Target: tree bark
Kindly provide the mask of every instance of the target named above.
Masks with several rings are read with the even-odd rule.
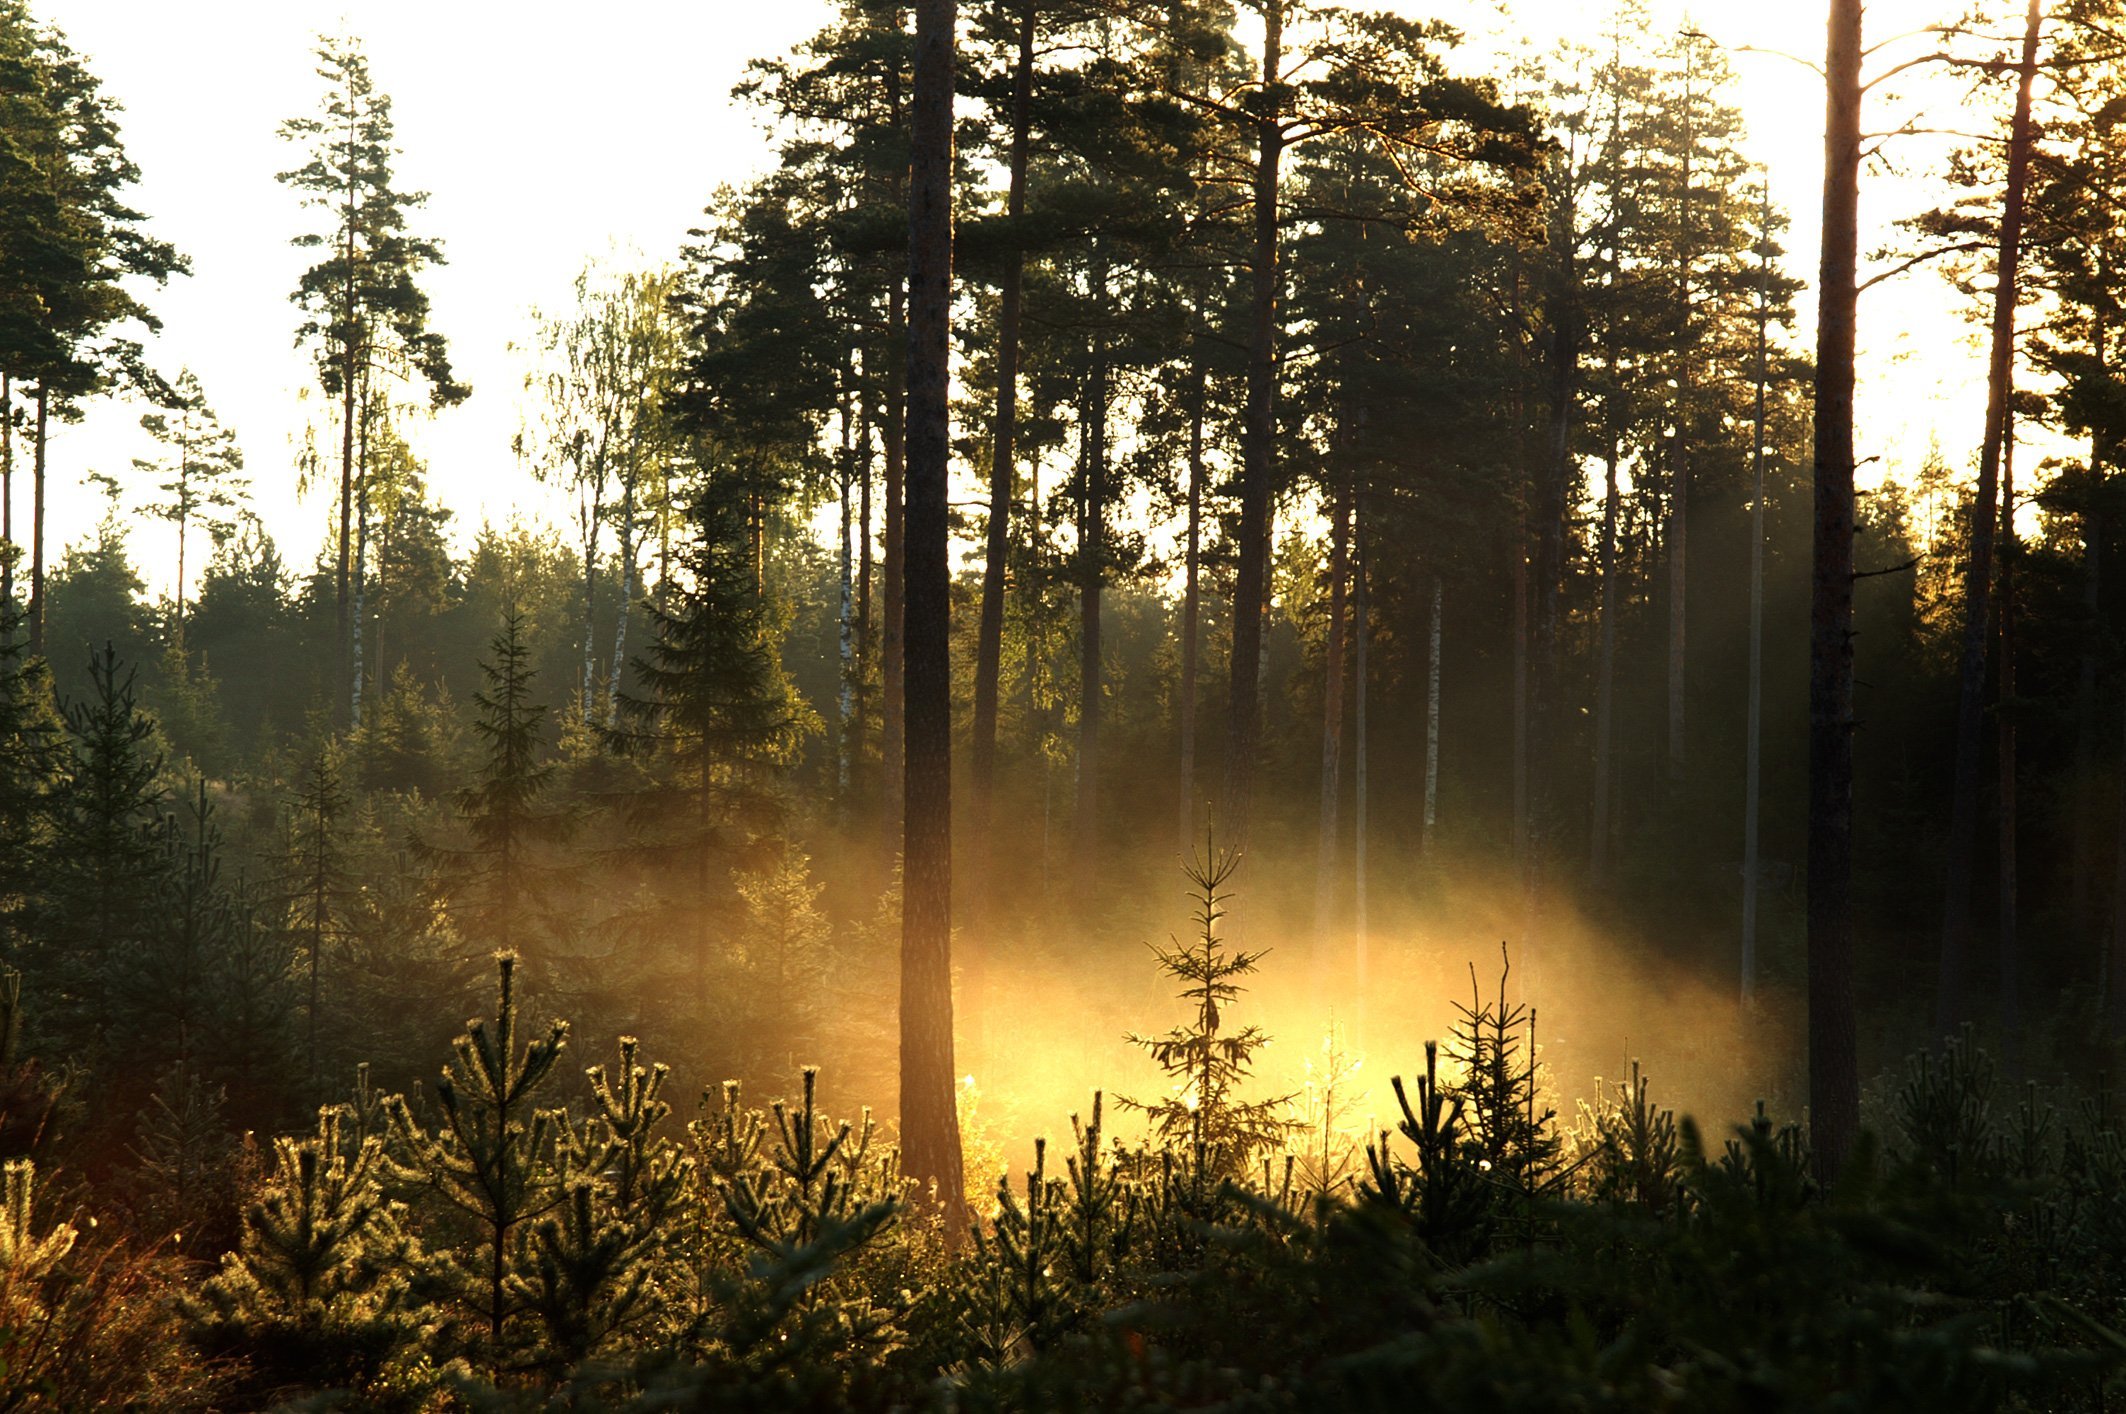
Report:
[[[906,569],[904,475],[905,392],[911,371],[897,358],[887,362],[884,417],[881,428],[885,485],[881,645],[882,666],[881,761],[884,795],[882,820],[889,858],[894,853],[902,837],[905,760],[904,628]],[[902,284],[896,281],[889,295],[889,347],[902,348],[909,337]]]
[[[1354,695],[1354,1041],[1362,1048],[1365,1043],[1367,1003],[1370,985],[1369,862],[1369,793],[1368,670],[1370,622],[1362,501],[1354,507]]]
[[[2004,1062],[2012,1077],[2020,1070],[2020,975],[2017,921],[2018,910],[2016,690],[2014,572],[2017,544],[2014,526],[2014,427],[2012,407],[2004,410],[2002,461],[2002,522],[1997,584],[1999,639],[1998,696],[1996,710],[1998,789],[1997,1015]]]
[[[904,1170],[930,1191],[956,1241],[967,1225],[956,1110],[951,957],[951,763],[948,520],[953,111],[956,0],[917,0],[910,198],[907,466],[905,621],[906,754],[903,925],[900,1014],[900,1094]]]
[[[615,613],[615,630],[610,673],[606,691],[606,720],[611,720],[626,671],[626,647],[635,586],[636,555],[635,526],[637,486],[640,474],[639,466],[631,466],[623,491],[618,539],[618,601]],[[844,533],[846,537],[846,482],[844,488]],[[845,555],[843,567],[845,592],[847,565]],[[846,617],[846,591],[844,609]]]
[[[1852,975],[1851,879],[1854,679],[1853,634],[1854,449],[1853,404],[1856,330],[1863,0],[1831,0],[1826,45],[1826,136],[1814,406],[1815,479],[1809,676],[1808,1035],[1811,1141],[1816,1169],[1826,1179],[1840,1172],[1858,1131],[1858,1063]]]
[[[1262,641],[1274,455],[1277,354],[1275,339],[1279,243],[1279,167],[1284,138],[1281,114],[1284,0],[1263,0],[1264,33],[1260,88],[1255,96],[1257,152],[1252,197],[1254,219],[1248,357],[1237,569],[1234,596],[1228,725],[1225,749],[1223,828],[1230,847],[1246,847],[1255,763],[1261,728],[1260,676],[1263,665]]]
[[[1012,132],[1006,214],[1009,224],[1009,241],[1000,293],[994,428],[989,488],[989,513],[978,636],[970,757],[976,840],[986,840],[994,778],[1010,516],[1013,489],[1024,257],[1020,243],[1030,159],[1031,104],[1036,14],[1035,0],[1021,0],[1011,112]]]
[[[1431,606],[1428,640],[1427,699],[1425,773],[1421,844],[1421,853],[1429,857],[1434,851],[1437,820],[1440,744],[1442,620],[1443,616],[1443,586],[1441,578],[1436,574],[1432,578]]]
[[[12,497],[14,466],[13,412],[12,380],[10,375],[0,372],[0,601],[11,614],[13,609],[16,553],[13,537]]]
[[[1989,360],[1987,405],[1964,588],[1965,619],[1959,679],[1958,719],[1952,799],[1946,855],[1943,920],[1935,1026],[1944,1035],[1965,1020],[1965,974],[1969,940],[1973,859],[1976,845],[1984,689],[1988,651],[1988,605],[1992,590],[1999,471],[2012,378],[2017,281],[2031,140],[2031,103],[2042,17],[2042,0],[2030,0],[2022,46],[2000,226]]]
[[[864,757],[864,741],[869,725],[869,683],[875,656],[873,597],[872,588],[874,579],[873,434],[875,410],[868,372],[860,384],[859,399],[857,549],[858,554],[856,627],[855,699],[852,756],[861,770]]]
[[[1332,916],[1336,905],[1340,837],[1341,769],[1344,710],[1346,587],[1349,576],[1351,501],[1351,479],[1347,466],[1334,493],[1330,530],[1329,578],[1329,616],[1324,649],[1323,720],[1320,756],[1319,805],[1314,923],[1317,984],[1327,957]]]
[[[1180,762],[1178,800],[1178,852],[1185,858],[1193,848],[1196,831],[1197,681],[1199,665],[1200,571],[1206,374],[1199,337],[1192,339],[1188,448],[1184,597],[1182,613],[1179,720],[1180,738]]]
[[[1088,913],[1098,900],[1100,832],[1100,732],[1104,691],[1102,651],[1102,604],[1105,564],[1105,502],[1107,498],[1109,386],[1105,332],[1095,332],[1082,412],[1079,540],[1080,674],[1079,725],[1072,844],[1076,905]],[[1095,258],[1093,299],[1104,313],[1107,275],[1104,259]]]
[[[1686,736],[1687,633],[1688,576],[1687,563],[1689,493],[1692,476],[1691,454],[1694,423],[1695,322],[1693,318],[1694,247],[1691,215],[1695,145],[1695,40],[1686,38],[1686,69],[1678,278],[1679,318],[1676,425],[1672,445],[1672,487],[1667,543],[1668,597],[1667,722],[1667,778],[1672,793],[1681,788],[1687,771]]]
[[[1620,447],[1616,410],[1613,404],[1604,463],[1604,496],[1599,548],[1600,576],[1600,607],[1589,865],[1590,880],[1598,886],[1606,883],[1610,871],[1612,767],[1617,602],[1616,565]]]
[[[40,378],[35,395],[35,422],[34,426],[32,530],[29,618],[29,651],[34,656],[43,656],[46,650],[44,573],[48,431],[48,389]]]
[[[851,404],[853,392],[845,387],[839,406],[839,434],[837,527],[838,545],[837,652],[838,676],[836,751],[836,783],[838,796],[845,804],[851,780],[852,736],[854,717],[854,644],[851,500],[856,455]]]
[[[1746,729],[1746,762],[1742,925],[1739,992],[1744,1007],[1754,1003],[1757,968],[1757,934],[1760,863],[1763,590],[1766,481],[1765,464],[1770,262],[1770,213],[1767,187],[1758,299],[1755,362],[1755,401],[1753,422],[1749,629],[1749,680]]]

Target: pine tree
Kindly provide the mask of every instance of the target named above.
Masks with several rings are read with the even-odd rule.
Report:
[[[292,298],[303,315],[297,342],[313,344],[320,389],[340,407],[339,506],[335,600],[342,675],[351,672],[355,624],[352,617],[354,506],[361,470],[357,466],[357,426],[374,380],[420,378],[435,408],[460,403],[471,391],[454,380],[444,337],[428,327],[429,299],[415,281],[424,268],[444,262],[440,243],[407,232],[407,215],[425,202],[425,194],[398,190],[393,172],[394,136],[390,97],[375,88],[360,40],[347,35],[320,40],[317,73],[326,88],[319,116],[291,118],[280,126],[281,137],[302,147],[304,164],[278,175],[280,181],[303,194],[304,202],[329,218],[330,226],[295,237],[296,246],[323,252],[320,262],[305,272]]]
[[[556,1112],[536,1107],[536,1097],[550,1079],[567,1041],[568,1023],[555,1021],[519,1048],[515,955],[498,954],[499,985],[495,1021],[473,1020],[454,1044],[455,1064],[446,1064],[434,1090],[439,1122],[432,1132],[418,1121],[402,1095],[385,1101],[398,1162],[408,1181],[426,1189],[477,1227],[484,1252],[483,1271],[466,1273],[465,1303],[485,1327],[486,1358],[498,1369],[505,1353],[506,1326],[520,1306],[509,1281],[522,1224],[549,1212],[567,1198],[552,1150],[565,1118]]]
[[[240,474],[244,462],[233,433],[221,424],[209,405],[194,373],[183,369],[172,389],[168,408],[142,416],[141,427],[172,452],[170,460],[135,460],[137,470],[166,479],[156,487],[166,499],[150,506],[150,513],[174,524],[177,548],[173,619],[175,642],[183,643],[187,584],[187,555],[191,530],[202,527],[217,546],[236,528],[233,517],[249,484]]]
[[[206,1354],[241,1357],[263,1403],[286,1390],[322,1384],[364,1390],[417,1337],[420,1318],[408,1280],[424,1258],[402,1227],[402,1210],[383,1195],[389,1168],[382,1136],[364,1126],[352,1106],[322,1106],[312,1135],[274,1140],[272,1174],[244,1212],[240,1242],[183,1308],[192,1338]]]

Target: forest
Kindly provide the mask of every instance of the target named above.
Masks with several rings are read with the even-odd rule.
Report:
[[[1861,0],[1825,0],[1821,248],[1795,249],[1750,128],[1815,122],[1737,106],[1739,50],[1638,0],[1603,9],[1600,43],[1531,41],[1507,64],[1419,6],[1279,0],[831,0],[824,29],[700,101],[747,111],[763,137],[755,176],[699,194],[699,222],[650,259],[598,256],[514,337],[523,387],[471,386],[433,283],[453,252],[404,166],[390,80],[354,28],[316,38],[311,103],[278,126],[280,210],[304,264],[273,359],[302,390],[308,431],[286,450],[233,424],[170,346],[159,306],[193,266],[143,209],[123,95],[31,0],[0,0],[0,1409],[2105,1410],[2126,1390],[2126,582],[2126,210],[2126,0],[1990,0],[1912,35],[1864,31]],[[1860,416],[1882,289],[1963,320],[1968,339],[1924,351],[1985,391],[1902,460]],[[516,400],[503,519],[471,516],[426,432],[470,399]],[[66,428],[136,418],[146,456],[83,465]],[[1922,132],[1884,97],[1915,77],[1954,95],[1956,133]],[[64,497],[104,508],[90,535],[47,535]],[[266,482],[301,488],[300,527],[261,513]],[[1863,242],[1862,201],[1897,207],[1886,248]]]

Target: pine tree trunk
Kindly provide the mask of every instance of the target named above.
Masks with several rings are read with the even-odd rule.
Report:
[[[885,410],[882,428],[885,486],[881,644],[882,658],[881,766],[884,796],[881,820],[889,859],[897,850],[902,838],[905,760],[904,623],[905,619],[904,394],[910,372],[899,359],[889,358],[886,368]],[[889,296],[888,348],[901,349],[907,344],[904,286],[896,280]]]
[[[356,451],[356,416],[358,347],[351,337],[346,340],[341,377],[343,385],[341,399],[342,433],[335,617],[334,670],[339,676],[342,689],[352,680],[353,644],[350,591],[352,570],[353,510]],[[352,224],[347,227],[348,261],[352,272]]]
[[[1758,301],[1752,460],[1751,556],[1749,614],[1749,678],[1746,729],[1746,762],[1742,926],[1739,993],[1744,1007],[1754,1002],[1757,970],[1757,926],[1761,867],[1760,860],[1763,594],[1766,478],[1765,464],[1768,364],[1770,214],[1767,188],[1764,217],[1766,232]]]
[[[45,595],[44,591],[46,496],[48,436],[48,389],[40,379],[35,395],[35,421],[34,425],[32,531],[29,618],[29,651],[34,656],[45,655]]]
[[[1511,713],[1512,747],[1512,802],[1511,847],[1516,880],[1523,889],[1532,872],[1530,816],[1529,704],[1530,590],[1525,521],[1516,516],[1511,553],[1512,633],[1512,690]]]
[[[1618,601],[1616,563],[1620,449],[1616,408],[1612,405],[1608,438],[1604,460],[1604,494],[1599,548],[1600,580],[1600,620],[1598,650],[1589,865],[1590,880],[1598,886],[1606,883],[1610,874],[1612,765],[1614,732],[1614,699]]]
[[[1109,388],[1105,333],[1096,333],[1082,419],[1079,544],[1080,608],[1080,682],[1078,752],[1072,842],[1075,897],[1078,908],[1089,915],[1097,902],[1100,835],[1100,732],[1104,691],[1102,650],[1102,601],[1105,566],[1105,502],[1107,497]],[[1106,264],[1095,258],[1094,296],[1103,312],[1106,304]]]
[[[854,713],[854,645],[851,502],[855,452],[850,396],[846,391],[839,404],[840,450],[837,481],[838,588],[837,605],[837,658],[838,668],[836,758],[837,795],[845,803],[850,786]]]
[[[350,727],[358,730],[362,724],[362,705],[365,687],[364,674],[364,630],[366,615],[366,573],[369,509],[368,487],[365,479],[357,494],[357,515],[352,587],[353,591],[350,648]]]
[[[2084,541],[2084,606],[2076,697],[2075,785],[2070,894],[2070,914],[2077,937],[2087,937],[2095,928],[2091,878],[2094,868],[2094,835],[2098,668],[2098,646],[2102,629],[2101,614],[2103,517],[2095,502],[2101,494],[2102,476],[2096,450],[2092,447],[2089,494],[2092,503],[2083,509]]]
[[[1195,845],[1197,726],[1197,680],[1199,664],[1200,574],[1206,374],[1199,338],[1192,338],[1188,448],[1184,593],[1182,612],[1179,718],[1180,758],[1178,805],[1180,854],[1186,858]]]
[[[364,685],[363,645],[366,608],[366,570],[369,518],[368,453],[369,423],[365,397],[359,437],[359,455],[355,473],[357,480],[357,530],[352,576],[352,610],[349,639],[350,728],[361,728]]]
[[[1370,617],[1362,501],[1355,509],[1354,546],[1354,749],[1354,1040],[1362,1049],[1366,1033],[1366,1010],[1370,985],[1369,880],[1369,746],[1368,725]]]
[[[2097,727],[2098,654],[2103,632],[2101,614],[2104,468],[2107,448],[2102,432],[2091,433],[2086,498],[2082,515],[2084,546],[2084,619],[2081,630],[2076,706],[2075,792],[2072,844],[2070,917],[2077,934],[2094,932],[2095,920],[2091,896],[2095,846],[2093,841],[2096,807],[2094,782]],[[2096,369],[2108,372],[2108,322],[2100,312],[2093,321],[2091,349]],[[2099,278],[2104,277],[2099,257]]]
[[[1011,114],[1012,132],[1006,213],[1011,235],[1000,292],[994,427],[989,488],[989,509],[978,635],[970,758],[975,840],[986,841],[994,780],[1010,516],[1013,494],[1024,254],[1020,245],[1029,163],[1036,7],[1033,0],[1021,0]]]
[[[1268,587],[1268,552],[1276,424],[1275,403],[1277,378],[1276,309],[1279,278],[1279,167],[1284,139],[1281,112],[1284,0],[1263,0],[1264,41],[1256,134],[1257,152],[1252,194],[1253,216],[1249,338],[1237,568],[1233,606],[1232,646],[1222,825],[1230,846],[1244,849],[1248,833],[1254,770],[1261,729],[1260,679],[1263,669],[1263,609]]]
[[[2016,697],[2014,566],[2018,546],[2014,526],[2014,424],[2012,407],[2004,411],[2002,462],[2002,526],[1997,582],[1999,637],[1998,699],[1996,713],[1998,789],[1998,853],[1997,1014],[2004,1062],[2011,1077],[2020,1070],[2020,963],[2017,926],[2018,902]]]
[[[1808,1034],[1811,1147],[1820,1176],[1839,1173],[1858,1131],[1858,1062],[1852,974],[1851,872],[1853,751],[1854,389],[1864,0],[1832,0],[1827,28],[1825,166],[1814,401],[1815,480],[1809,683]]]
[[[1687,768],[1686,719],[1689,495],[1692,477],[1692,441],[1696,433],[1694,388],[1697,351],[1693,303],[1694,248],[1691,215],[1695,145],[1695,42],[1687,39],[1679,253],[1679,324],[1676,428],[1672,444],[1673,464],[1670,519],[1667,536],[1668,598],[1667,721],[1667,778],[1672,795],[1683,786]]]
[[[1443,582],[1436,573],[1432,579],[1432,589],[1428,644],[1426,742],[1421,852],[1428,857],[1434,852],[1438,814],[1441,708],[1441,657],[1443,633]]]
[[[873,430],[876,420],[872,389],[867,370],[859,391],[857,554],[858,558],[856,627],[855,700],[851,754],[860,771],[863,767],[866,734],[869,728],[869,689],[872,666],[876,660],[872,587],[874,582]]]
[[[2023,40],[2000,226],[1988,377],[1987,409],[1967,560],[1953,791],[1946,855],[1945,891],[1935,1028],[1945,1035],[1967,1018],[1964,991],[1970,927],[1972,875],[1978,825],[1981,745],[1988,646],[1988,604],[1992,589],[1999,473],[2008,402],[2011,395],[2017,280],[2031,139],[2031,104],[2042,15],[2041,0],[2030,0]]]
[[[2115,1037],[2126,1036],[2126,773],[2121,773],[2118,791],[2116,842],[2114,855],[2112,917],[2109,933],[2109,953],[2104,972],[2105,978],[2104,999],[2109,1017],[2111,1034]],[[2126,699],[2121,700],[2121,725],[2126,727]],[[2121,761],[2126,761],[2126,743],[2122,743]]]
[[[908,492],[905,535],[907,741],[900,1021],[900,1094],[904,1172],[930,1189],[955,1241],[966,1225],[955,1089],[951,944],[951,774],[948,519],[954,28],[955,0],[917,0],[910,203],[908,386]]]
[[[11,614],[14,601],[16,547],[13,538],[12,496],[14,467],[12,376],[0,371],[0,602]]]
[[[1336,902],[1340,837],[1341,769],[1344,710],[1346,586],[1349,575],[1350,479],[1347,467],[1335,492],[1330,524],[1329,587],[1329,614],[1324,647],[1323,725],[1321,738],[1314,927],[1317,984],[1327,958],[1331,921]]]

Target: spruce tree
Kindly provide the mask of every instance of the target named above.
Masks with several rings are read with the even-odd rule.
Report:
[[[351,805],[341,778],[341,751],[336,742],[321,740],[305,770],[299,794],[289,803],[287,827],[289,842],[283,885],[289,930],[302,954],[305,983],[305,1073],[312,1096],[321,1084],[320,1025],[324,1002],[325,955],[329,944],[337,940],[344,928],[343,897],[349,886],[348,869],[340,836],[343,819]]]
[[[533,678],[521,611],[512,602],[481,666],[485,687],[474,695],[474,734],[485,750],[475,779],[457,793],[455,804],[469,842],[462,847],[426,846],[424,852],[439,863],[453,893],[461,928],[479,941],[506,952],[526,950],[534,942],[538,903],[551,865],[538,859],[538,847],[562,837],[569,825],[567,815],[538,808],[555,769],[545,756],[542,728],[547,708],[531,700]]]
[[[0,598],[0,949],[11,962],[22,960],[42,909],[57,798],[66,756],[65,728],[53,697],[49,671],[42,659],[26,655],[22,613],[13,600]]]
[[[43,932],[46,955],[41,973],[58,1042],[96,1059],[106,1058],[112,1019],[107,1005],[109,988],[127,949],[137,947],[146,931],[168,857],[162,834],[165,797],[153,722],[137,707],[133,674],[108,645],[90,659],[91,697],[67,705],[66,717],[74,748],[54,814],[48,894],[53,917]]]
[[[1264,952],[1233,948],[1218,930],[1232,896],[1228,886],[1240,866],[1237,853],[1217,849],[1214,839],[1185,868],[1195,906],[1195,935],[1186,945],[1175,939],[1153,949],[1161,972],[1183,986],[1177,995],[1189,1005],[1190,1016],[1162,1034],[1128,1036],[1131,1043],[1146,1051],[1170,1083],[1168,1094],[1147,1101],[1123,1097],[1124,1106],[1145,1113],[1160,1144],[1182,1148],[1195,1174],[1203,1178],[1245,1175],[1256,1157],[1280,1144],[1293,1127],[1285,1114],[1290,1095],[1250,1101],[1241,1097],[1258,1055],[1271,1038],[1257,1023],[1233,1028],[1225,1016],[1247,989],[1239,980],[1255,972]]]
[[[633,664],[636,688],[621,694],[614,740],[622,749],[645,757],[652,777],[628,805],[640,830],[640,853],[665,864],[683,892],[673,901],[692,937],[697,984],[706,978],[718,920],[737,900],[722,886],[736,852],[754,832],[771,828],[780,813],[773,780],[817,724],[780,661],[778,615],[761,593],[753,574],[742,487],[714,479],[697,496],[691,514],[693,541],[683,560],[684,579],[669,591],[669,603],[651,608],[652,644]]]

